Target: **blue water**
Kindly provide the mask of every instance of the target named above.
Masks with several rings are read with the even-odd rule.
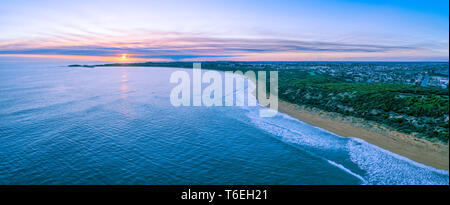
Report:
[[[43,63],[27,64],[11,64],[1,63],[0,68],[0,184],[449,184],[449,173],[422,165],[369,144],[361,140],[340,137],[326,131],[281,114],[273,118],[260,118],[257,113],[261,107],[173,107],[169,100],[170,91],[176,85],[168,83],[170,75],[176,68],[115,67],[101,68],[72,68]]]

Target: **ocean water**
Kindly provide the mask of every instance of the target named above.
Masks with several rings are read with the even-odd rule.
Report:
[[[283,114],[270,118],[260,118],[258,112],[261,107],[173,107],[170,103],[170,91],[176,85],[169,82],[170,73],[180,69],[171,68],[119,67],[93,68],[71,68],[59,65],[41,63],[27,64],[23,63],[15,64],[0,63],[0,184],[307,184],[449,184],[449,171],[438,170],[412,161],[357,139],[343,138],[327,131],[307,124]],[[246,90],[235,90],[237,95],[243,94]]]

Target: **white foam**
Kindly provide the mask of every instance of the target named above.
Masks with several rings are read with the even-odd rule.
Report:
[[[334,162],[330,160],[327,160],[328,162],[329,163],[347,172],[361,180],[364,183],[362,184],[367,184],[367,181],[361,176],[353,172],[342,165]]]
[[[342,137],[319,127],[315,127],[283,113],[278,113],[274,118],[262,118],[258,116],[258,109],[263,108],[260,104],[256,107],[252,107],[244,106],[248,116],[253,124],[265,131],[279,137],[283,141],[290,144],[296,144],[312,155],[322,158],[333,165],[363,181],[363,184],[449,184],[449,172],[445,170],[439,170],[419,163],[366,142],[363,139]],[[355,164],[357,168],[350,168],[343,165],[351,163]],[[340,153],[339,156],[331,156],[327,153],[336,153]],[[245,91],[240,90],[235,94],[244,94]],[[254,96],[249,94],[249,97],[257,98]],[[362,170],[363,174],[356,174]],[[248,83],[254,83],[249,80]]]

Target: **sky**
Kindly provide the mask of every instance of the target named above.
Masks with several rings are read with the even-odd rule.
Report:
[[[125,62],[156,61],[205,61],[209,60],[264,61],[449,61],[449,0],[418,1],[414,0],[317,0],[313,1],[289,0],[270,1],[266,0],[209,0],[177,1],[173,0],[157,1],[130,0],[114,1],[87,0],[65,1],[41,0],[36,1],[20,0],[2,0],[0,4],[0,60],[37,58],[46,60],[65,59],[84,61]]]

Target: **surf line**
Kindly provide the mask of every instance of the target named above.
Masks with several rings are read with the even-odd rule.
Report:
[[[259,104],[263,106],[259,113],[260,117],[274,117],[278,112],[278,71],[269,71],[270,78],[267,80],[266,71],[258,71],[256,76],[255,71],[249,70],[244,73],[241,71],[225,71],[223,76],[219,71],[210,70],[202,73],[201,67],[201,63],[193,63],[192,79],[187,71],[181,70],[174,71],[170,77],[170,83],[179,83],[171,90],[170,97],[170,101],[172,105],[176,107],[181,106],[225,106],[244,106],[245,95],[236,96],[236,103],[233,95],[224,95],[224,93],[233,93],[233,90],[239,90],[245,88],[245,79],[248,83],[247,96],[247,106],[257,106],[256,99],[252,96],[252,92],[257,88],[256,96]],[[209,84],[209,85],[202,90],[202,84]],[[269,90],[267,90],[267,82],[269,85]],[[251,84],[249,81],[256,82]],[[225,98],[225,103],[222,102]]]

